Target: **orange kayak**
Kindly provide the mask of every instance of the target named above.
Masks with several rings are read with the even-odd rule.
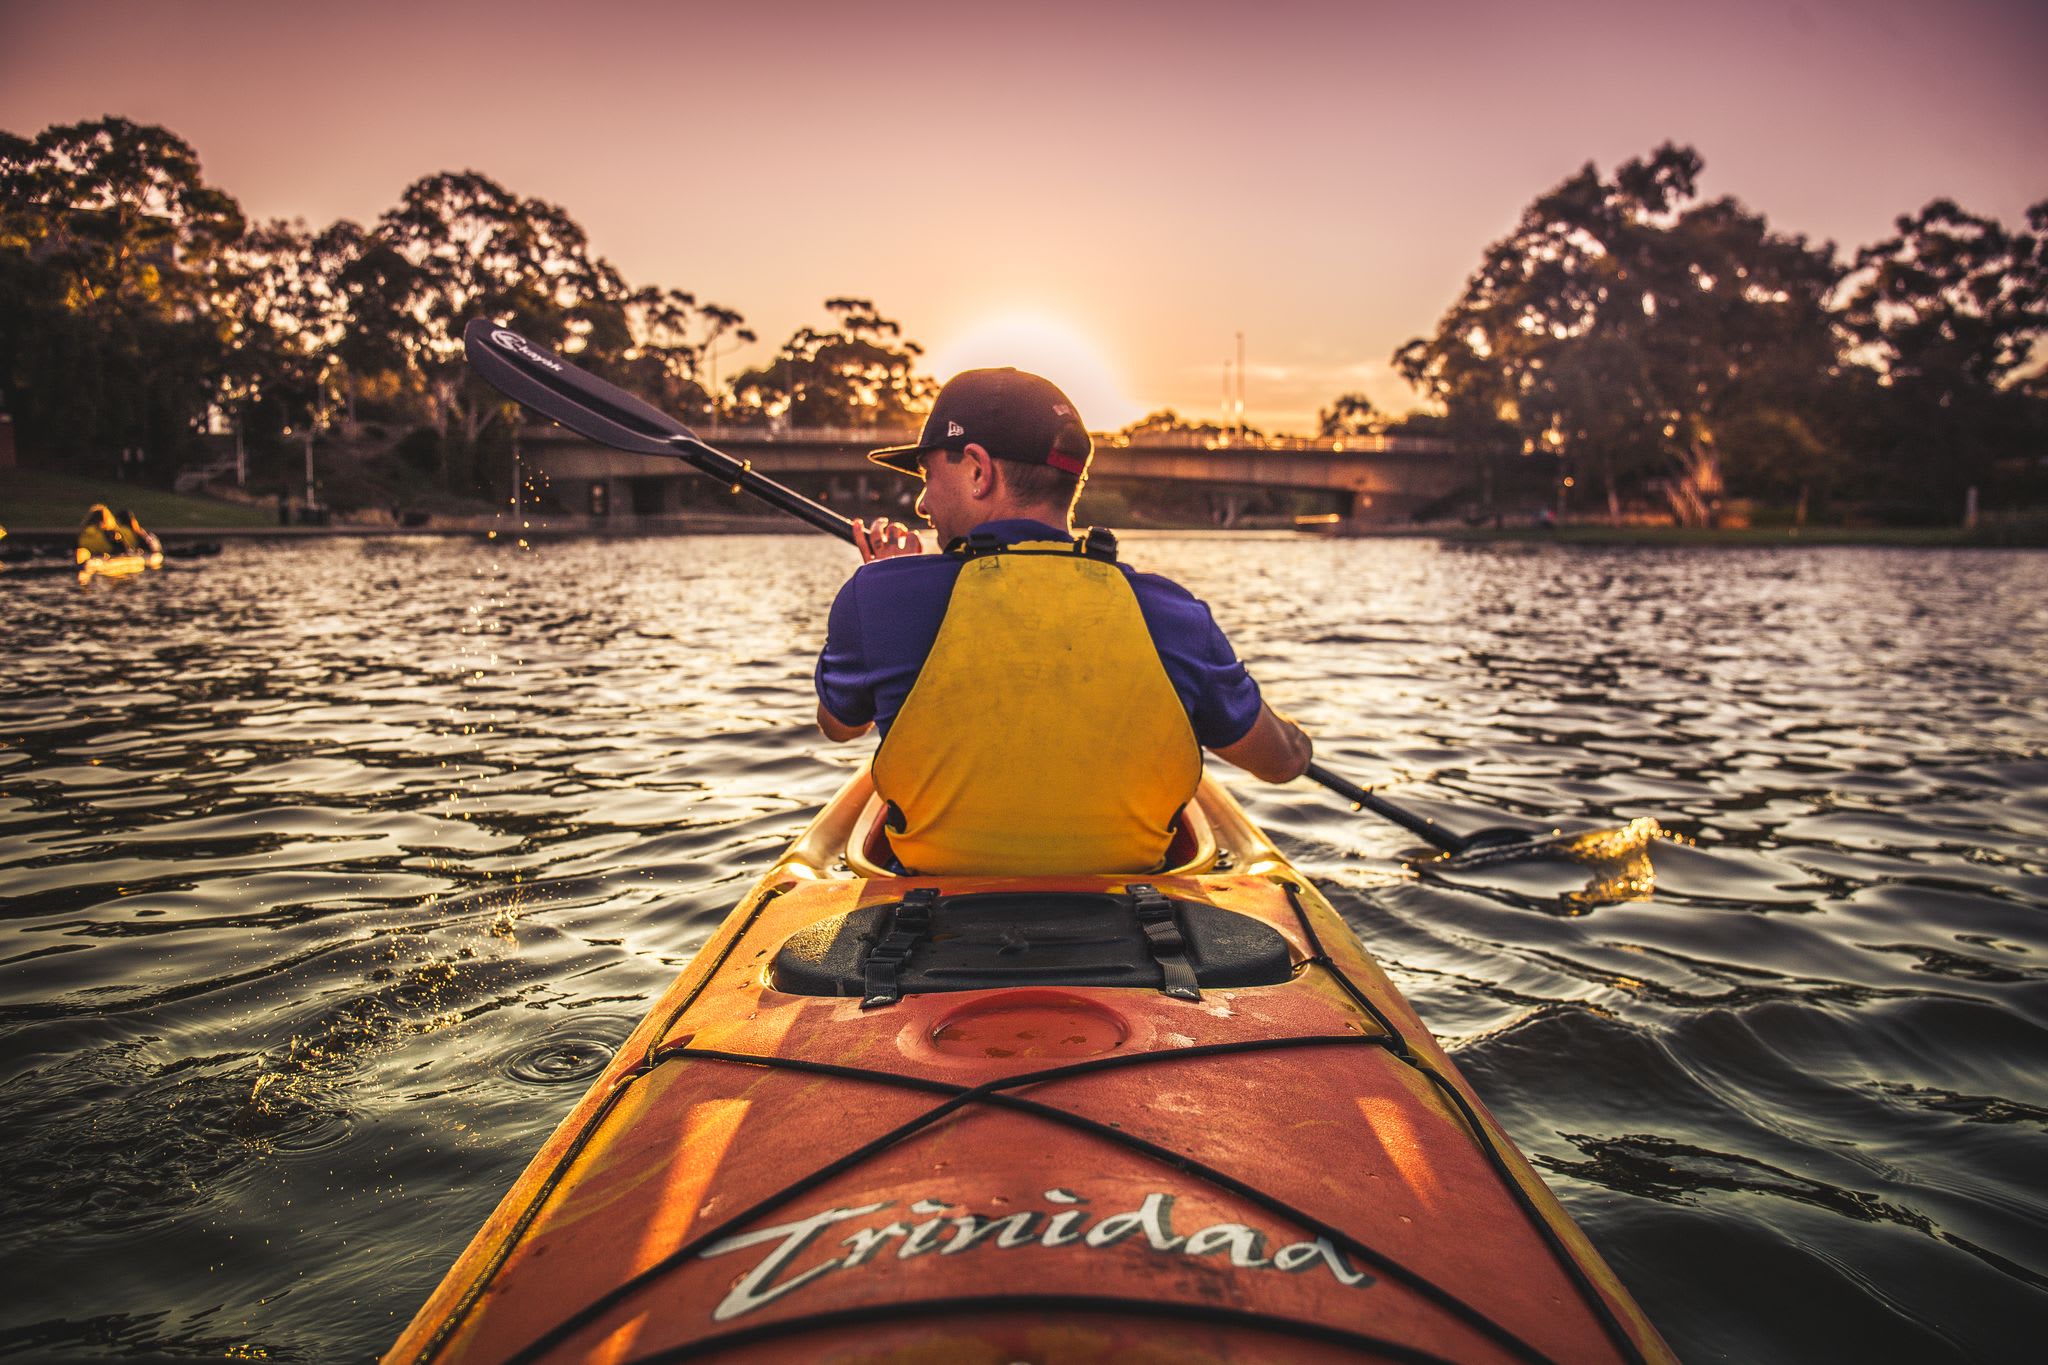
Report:
[[[864,773],[842,790],[704,947],[542,1149],[388,1354],[387,1362],[870,1361],[1672,1361],[1654,1329],[1334,910],[1218,785],[1205,777],[1164,871],[1138,879],[891,876],[879,804]]]

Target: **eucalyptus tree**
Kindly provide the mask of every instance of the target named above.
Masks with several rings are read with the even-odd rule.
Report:
[[[1329,407],[1318,411],[1318,434],[1326,439],[1367,434],[1383,428],[1386,418],[1365,394],[1345,393],[1334,399]]]
[[[708,327],[699,351],[708,371],[706,387],[715,412],[732,406],[730,395],[721,388],[718,379],[719,359],[740,348],[758,341],[757,333],[744,325],[745,318],[735,310],[718,305],[707,305],[701,310]]]
[[[111,118],[47,128],[32,139],[0,132],[0,376],[25,449],[35,455],[107,460],[115,449],[138,445],[157,457],[171,456],[204,422],[223,344],[219,301],[226,288],[227,250],[243,233],[243,215],[234,198],[206,181],[194,149],[164,128]],[[158,457],[155,471],[167,474],[171,460]]]
[[[1170,440],[1177,443],[1222,441],[1232,433],[1214,422],[1185,420],[1175,409],[1167,408],[1154,411],[1120,429],[1117,435],[1127,443],[1141,444],[1148,440]],[[1246,429],[1251,436],[1263,435],[1254,429]]]
[[[1996,220],[1967,212],[1949,199],[1936,199],[1914,214],[1899,217],[1895,234],[1860,251],[1843,289],[1841,319],[1868,370],[1868,401],[1858,406],[1859,437],[1881,457],[1893,497],[1954,513],[1966,488],[1995,482],[2001,464],[2025,466],[2048,434],[2042,399],[2026,383],[2048,325],[2048,199],[2029,208],[2025,228],[2009,228]]]
[[[348,402],[347,371],[342,352],[351,317],[345,274],[361,252],[362,233],[353,223],[341,222],[315,234],[303,223],[278,221],[252,225],[228,252],[230,288],[220,296],[225,347],[217,401],[251,436],[273,439],[297,430],[321,427],[340,414]]]
[[[722,339],[748,345],[757,339],[739,312],[715,303],[702,303],[689,291],[648,286],[634,292],[627,300],[626,315],[632,342],[618,366],[619,381],[667,411],[676,413],[688,423],[714,416],[715,363],[723,352]]]
[[[1668,145],[1603,179],[1591,164],[1534,201],[1511,234],[1489,246],[1479,268],[1430,336],[1407,343],[1394,357],[1405,376],[1448,410],[1490,412],[1517,429],[1525,452],[1555,454],[1567,469],[1597,476],[1613,510],[1625,489],[1654,485],[1689,524],[1712,519],[1723,487],[1725,446],[1761,408],[1805,403],[1839,358],[1825,303],[1839,275],[1830,246],[1810,247],[1803,237],[1780,235],[1731,198],[1698,202],[1701,159],[1690,149]]]
[[[1933,380],[1951,398],[1970,387],[1985,388],[2002,383],[2029,361],[2048,324],[2048,199],[2029,208],[2026,229],[2009,229],[1996,220],[1965,212],[1949,199],[1937,199],[1916,213],[1896,219],[1896,234],[1858,252],[1843,311],[1844,324],[1870,352],[1869,358],[1888,378]]]
[[[899,428],[915,424],[936,389],[936,382],[915,370],[924,348],[905,337],[899,324],[880,315],[871,300],[843,297],[826,300],[824,306],[833,321],[827,328],[800,327],[770,360],[737,376],[731,388],[735,411],[744,420],[780,419],[798,427]]]
[[[429,411],[426,377],[412,366],[414,324],[406,305],[418,289],[416,268],[385,236],[343,219],[321,233],[319,253],[324,266],[333,272],[336,291],[343,304],[342,329],[333,351],[345,375],[345,399],[352,417],[364,406],[382,418],[425,418]]]
[[[504,321],[541,344],[591,362],[612,361],[630,345],[625,319],[627,291],[618,271],[591,250],[585,232],[563,209],[537,199],[519,197],[485,175],[469,171],[426,176],[407,187],[397,205],[380,218],[374,233],[408,268],[379,279],[398,288],[376,301],[390,312],[379,321],[424,387],[430,418],[443,434],[458,433],[462,450],[472,453],[485,424],[509,407],[500,395],[471,379],[462,359],[462,329],[470,319],[484,314]],[[372,303],[363,295],[358,312],[366,314]]]

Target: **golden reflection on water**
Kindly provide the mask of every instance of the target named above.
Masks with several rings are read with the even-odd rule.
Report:
[[[1600,906],[1652,900],[1656,889],[1655,869],[1650,854],[1651,845],[1660,838],[1676,839],[1652,817],[1639,817],[1620,827],[1592,831],[1569,844],[1568,857],[1595,865],[1594,875],[1583,890],[1567,893],[1562,899],[1571,914],[1583,913]]]
[[[1582,890],[1566,893],[1561,899],[1571,914],[1581,914],[1601,906],[1652,900],[1655,890],[1655,872],[1646,848],[1639,848],[1615,867],[1598,871]]]
[[[1604,862],[1644,855],[1651,842],[1667,835],[1655,817],[1639,817],[1622,826],[1589,831],[1574,837],[1566,847],[1566,856],[1584,862]]]
[[[1651,850],[1657,842],[1692,843],[1682,835],[1666,829],[1653,817],[1637,817],[1622,825],[1569,833],[1558,833],[1494,847],[1484,847],[1460,854],[1444,854],[1412,865],[1418,873],[1465,873],[1488,868],[1508,868],[1535,863],[1584,865],[1590,873],[1585,886],[1554,891],[1553,910],[1568,916],[1581,915],[1602,906],[1653,900],[1658,885]]]
[[[809,676],[824,614],[852,556],[822,536],[489,544],[409,540],[236,545],[210,564],[81,593],[66,581],[3,583],[8,682],[0,691],[0,878],[13,902],[0,939],[0,1100],[11,1114],[4,1194],[18,1238],[0,1273],[48,1352],[373,1358],[663,989],[862,756],[817,738]],[[1316,879],[1623,1274],[1683,1355],[1790,1361],[1823,1332],[1843,1356],[1996,1359],[2038,1319],[2038,1289],[2013,1277],[2040,1240],[2040,992],[2048,950],[2041,792],[2048,789],[2048,555],[1852,551],[1619,553],[1551,547],[1138,535],[1127,556],[1205,599],[1272,701],[1303,720],[1332,769],[1368,787],[1395,784],[1461,822],[1607,826],[1471,876],[1448,860],[1406,860],[1412,836],[1316,792],[1221,775],[1301,873]],[[135,641],[117,669],[81,679],[79,638]]]

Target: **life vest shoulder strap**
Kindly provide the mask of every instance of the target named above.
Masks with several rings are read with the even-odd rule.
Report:
[[[1115,535],[1105,528],[1095,527],[1072,541],[1021,541],[1004,545],[992,534],[979,531],[957,538],[946,547],[946,553],[968,560],[1003,554],[1071,555],[1107,563],[1115,563],[1119,554]]]

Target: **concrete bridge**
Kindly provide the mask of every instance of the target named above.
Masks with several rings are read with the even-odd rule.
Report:
[[[1090,484],[1122,489],[1134,501],[1142,501],[1146,485],[1209,490],[1217,519],[1228,523],[1245,498],[1261,490],[1298,490],[1327,495],[1322,505],[1350,522],[1383,524],[1409,520],[1418,508],[1451,494],[1471,476],[1444,438],[1389,435],[1321,439],[1285,438],[1242,444],[1179,433],[1124,442],[1122,438],[1097,437]],[[619,452],[556,427],[528,428],[520,434],[524,474],[529,485],[544,483],[554,501],[571,515],[616,522],[671,517],[722,498],[706,477],[679,461]],[[867,450],[915,441],[917,433],[870,429],[728,429],[699,431],[706,442],[807,493],[854,514],[862,507],[908,507],[910,485],[866,460]]]

